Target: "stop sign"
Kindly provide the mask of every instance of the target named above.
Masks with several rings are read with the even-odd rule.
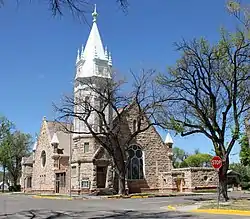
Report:
[[[218,169],[220,169],[222,166],[222,159],[218,156],[214,156],[211,161],[211,163],[213,167],[213,168]]]

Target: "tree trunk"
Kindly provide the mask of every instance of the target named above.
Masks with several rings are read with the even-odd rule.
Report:
[[[13,177],[13,185],[16,189],[17,186],[18,177],[17,179],[17,177]]]
[[[5,182],[6,174],[6,167],[7,166],[3,165],[3,180],[2,189],[2,193],[4,193]]]
[[[125,186],[125,178],[124,174],[120,173],[119,176],[119,190],[118,194],[123,195],[125,195],[126,191]]]
[[[219,182],[220,194],[225,201],[228,201],[229,199],[228,195],[227,182],[227,173],[229,166],[229,159],[227,156],[226,161],[223,162],[223,166],[220,168],[219,173]]]

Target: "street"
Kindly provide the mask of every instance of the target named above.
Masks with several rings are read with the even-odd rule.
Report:
[[[0,195],[0,219],[5,218],[21,219],[22,218],[184,218],[209,219],[218,218],[218,215],[201,215],[190,213],[180,213],[167,210],[167,206],[170,205],[189,203],[199,200],[202,197],[185,197],[159,198],[137,199],[132,199],[106,200],[102,199],[76,200],[60,200],[38,199],[32,198],[31,196],[17,195]],[[219,215],[220,218],[226,219],[239,217],[240,216],[233,216]],[[249,218],[247,217],[240,217],[243,218]]]

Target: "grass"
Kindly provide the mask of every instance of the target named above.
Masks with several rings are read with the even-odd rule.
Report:
[[[194,191],[194,193],[217,193],[217,190],[196,190],[198,191]]]
[[[220,209],[229,210],[235,210],[250,211],[250,200],[244,199],[240,199],[242,200],[233,200],[226,203],[220,203],[219,207]],[[198,209],[217,209],[217,202],[213,201],[213,202],[202,206]]]

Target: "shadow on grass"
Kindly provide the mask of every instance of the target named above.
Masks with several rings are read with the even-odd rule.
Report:
[[[65,211],[67,212],[60,211],[38,210],[30,210],[28,211],[23,211],[13,214],[2,214],[0,215],[0,219],[9,218],[44,218],[48,219],[61,218],[88,218],[92,219],[119,218],[152,218],[175,218],[179,217],[184,218],[190,218],[194,216],[194,215],[188,213],[166,212],[150,212],[128,211],[130,210],[124,211],[100,211],[96,212],[90,211]]]

